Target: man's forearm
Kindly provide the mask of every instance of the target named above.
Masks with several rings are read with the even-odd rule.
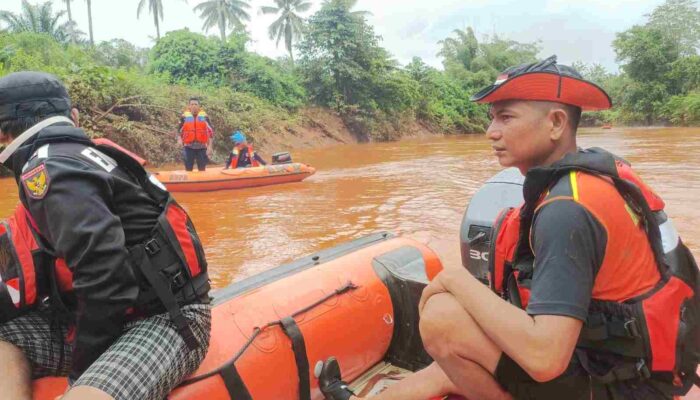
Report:
[[[474,319],[493,342],[528,372],[537,371],[552,364],[561,364],[562,360],[569,359],[579,332],[573,332],[574,337],[562,337],[552,331],[550,324],[537,323],[542,317],[534,318],[530,316],[523,310],[505,301],[496,295],[491,290],[469,274],[467,270],[459,269],[449,273],[443,284],[459,303]]]

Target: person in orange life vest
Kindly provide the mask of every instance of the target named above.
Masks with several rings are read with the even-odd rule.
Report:
[[[254,150],[252,145],[247,143],[245,135],[239,131],[235,131],[230,138],[234,144],[234,146],[223,169],[236,168],[256,167],[258,166],[267,164]]]
[[[625,348],[610,341],[609,352],[590,352],[578,342],[593,304],[621,302],[649,292],[663,282],[656,258],[659,241],[649,239],[639,219],[610,179],[579,170],[557,176],[557,168],[598,155],[577,149],[576,132],[582,110],[603,110],[611,107],[610,98],[601,88],[585,80],[572,68],[557,64],[554,56],[543,61],[509,68],[493,84],[475,95],[473,101],[490,104],[491,123],[486,134],[502,167],[517,167],[526,178],[524,187],[525,209],[532,212],[528,230],[515,230],[524,246],[517,247],[531,267],[529,302],[524,310],[496,294],[461,266],[449,265],[426,286],[419,304],[421,337],[425,348],[435,362],[372,399],[424,400],[452,394],[477,399],[672,399],[674,373],[651,374],[643,359],[635,359],[632,369],[618,375],[609,373],[629,361],[617,352]],[[341,379],[338,362],[331,358],[324,363],[318,384],[328,400],[356,399]],[[678,316],[669,311],[664,324],[678,326]],[[625,331],[640,344],[641,337],[625,321]],[[617,165],[613,157],[605,152],[606,165]],[[547,184],[535,191],[533,184],[541,181]],[[488,257],[496,259],[497,248]],[[692,266],[697,279],[697,266]]]
[[[198,171],[204,171],[210,155],[211,157],[212,147],[213,129],[209,118],[205,111],[201,109],[200,100],[194,97],[189,99],[187,110],[181,116],[178,130],[180,134],[178,141],[184,146],[183,150],[185,169],[192,172],[196,160]]]

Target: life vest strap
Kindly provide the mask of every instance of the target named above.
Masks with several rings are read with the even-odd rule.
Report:
[[[651,378],[651,372],[646,364],[645,360],[641,358],[622,363],[614,367],[604,374],[598,374],[592,366],[589,357],[585,351],[576,350],[576,355],[583,368],[590,376],[593,383],[600,385],[607,385],[619,382],[631,380],[645,380]]]
[[[178,332],[183,339],[190,350],[195,350],[200,346],[186,318],[185,318],[171,289],[171,283],[165,279],[151,262],[146,245],[138,245],[129,250],[133,259],[143,276],[150,285],[152,289],[163,304]]]

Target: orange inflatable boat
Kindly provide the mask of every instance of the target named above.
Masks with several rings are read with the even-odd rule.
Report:
[[[214,293],[212,338],[208,355],[198,371],[170,395],[171,400],[196,399],[243,399],[270,400],[323,399],[316,376],[321,361],[333,356],[339,359],[344,377],[361,386],[399,371],[414,370],[428,364],[431,360],[423,349],[418,331],[418,301],[425,285],[442,267],[436,255],[422,244],[386,233],[379,233],[331,248],[238,282]],[[34,382],[34,398],[38,400],[52,400],[65,390],[65,378],[44,378]]]
[[[237,189],[301,181],[314,174],[316,169],[303,163],[290,163],[248,168],[229,169],[217,168],[209,168],[205,171],[186,171],[182,170],[170,171],[160,171],[154,173],[160,182],[164,184],[170,192],[198,192]]]

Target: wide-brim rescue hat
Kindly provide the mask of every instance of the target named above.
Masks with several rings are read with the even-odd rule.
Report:
[[[574,69],[565,65],[558,65],[556,56],[552,56],[542,61],[508,68],[500,75],[493,84],[483,89],[471,97],[471,100],[480,103],[492,103],[505,100],[520,100],[549,101],[576,106],[585,111],[605,110],[612,107],[612,102],[609,96],[601,87],[585,79]]]

